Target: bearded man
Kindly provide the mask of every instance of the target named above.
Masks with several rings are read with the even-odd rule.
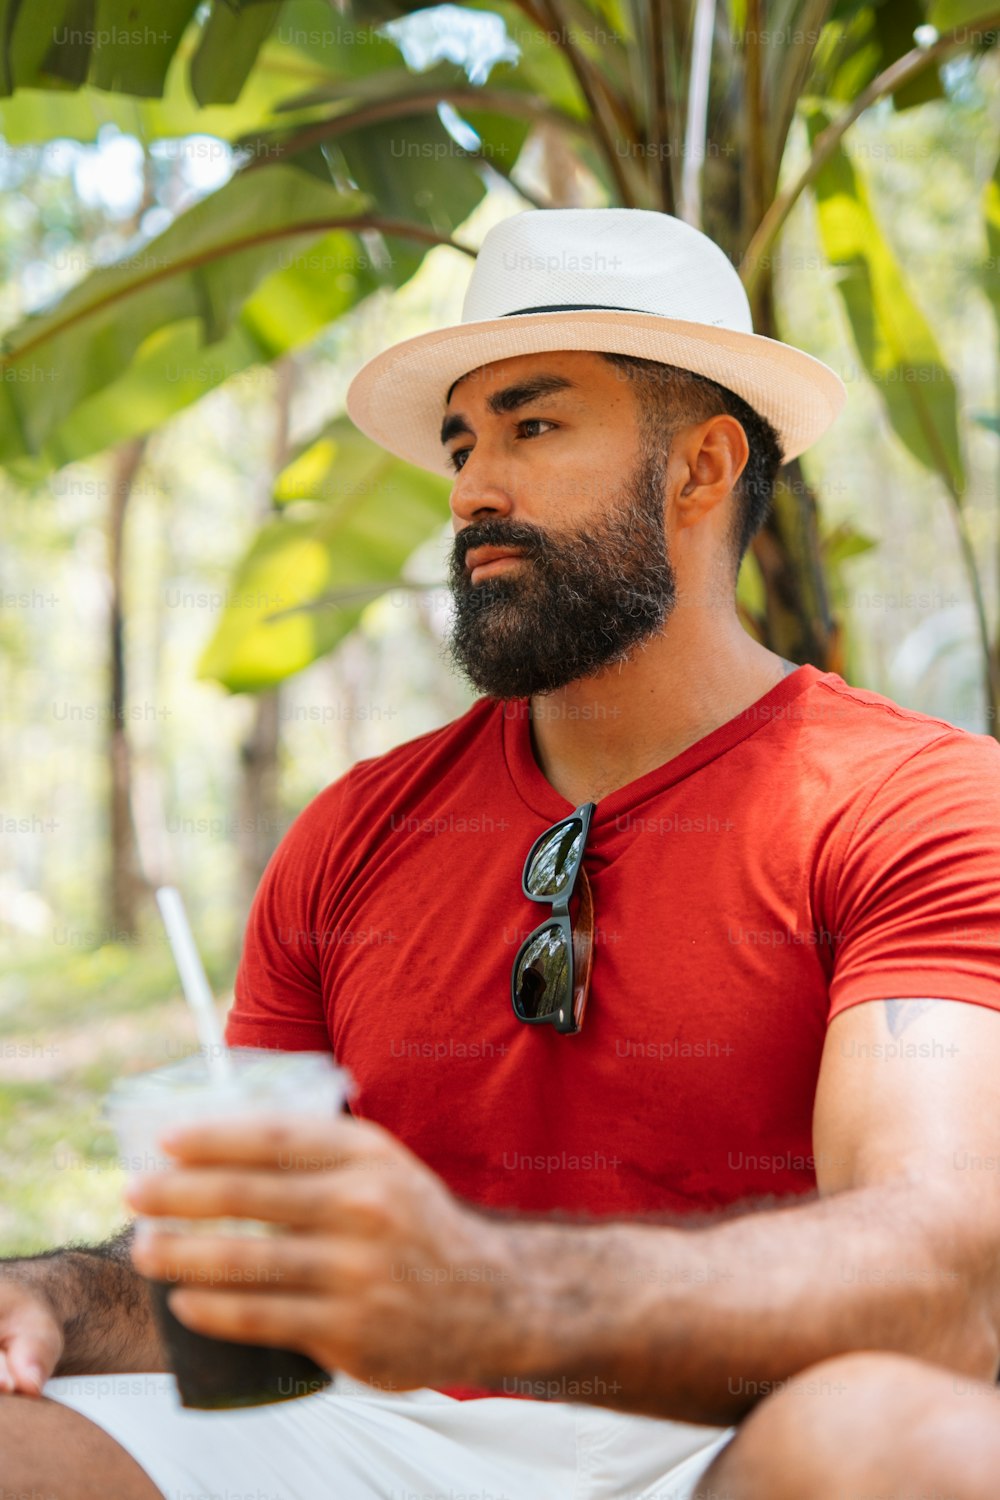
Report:
[[[527,211],[489,231],[457,325],[401,343],[362,367],[347,396],[351,418],[387,450],[452,478],[454,660],[482,696],[456,721],[351,769],[305,809],[276,852],[254,901],[227,1031],[233,1045],[332,1050],[357,1081],[350,1119],[205,1126],[172,1137],[176,1168],[131,1187],[130,1204],[147,1216],[261,1218],[277,1227],[268,1240],[149,1231],[94,1249],[9,1266],[0,1311],[9,1386],[23,1393],[0,1402],[5,1487],[75,1499],[255,1493],[305,1500],[502,1494],[518,1500],[830,1500],[867,1495],[992,1500],[1000,1451],[995,1395],[1000,1321],[1000,1174],[996,1169],[1000,975],[1000,746],[814,668],[782,660],[745,633],[734,602],[738,567],[769,506],[777,468],[829,429],[845,394],[835,374],[799,350],[754,334],[740,279],[716,245],[673,217],[637,209]],[[250,1413],[200,1415],[178,1410],[166,1382],[110,1394],[97,1372],[162,1371],[164,1356],[134,1268],[179,1283],[170,1305],[194,1331],[301,1350],[337,1374],[333,1391]]]

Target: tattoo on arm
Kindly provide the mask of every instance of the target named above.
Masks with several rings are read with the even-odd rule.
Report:
[[[921,1015],[928,1009],[941,1003],[938,998],[901,998],[884,1000],[888,1027],[893,1037],[897,1037]]]

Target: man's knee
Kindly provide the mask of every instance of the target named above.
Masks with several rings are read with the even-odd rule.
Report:
[[[0,1397],[0,1496],[36,1497],[40,1500],[116,1500],[161,1500],[161,1492],[135,1460],[99,1426],[70,1407],[46,1398],[3,1393]]]
[[[935,1497],[935,1483],[947,1478],[949,1486],[939,1494],[976,1500],[993,1495],[984,1476],[1000,1462],[1000,1401],[988,1385],[914,1358],[877,1351],[863,1351],[824,1360],[771,1390],[742,1422],[735,1437],[707,1473],[695,1500],[822,1500],[847,1494],[879,1500],[902,1500],[907,1491],[898,1486],[921,1478],[929,1500]]]

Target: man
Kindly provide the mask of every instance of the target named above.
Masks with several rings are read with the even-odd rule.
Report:
[[[131,1205],[149,1215],[263,1217],[279,1231],[265,1242],[142,1232],[133,1259],[145,1275],[181,1283],[171,1305],[194,1330],[299,1349],[338,1373],[334,1392],[244,1415],[179,1413],[157,1390],[121,1391],[76,1372],[160,1370],[162,1355],[123,1245],[11,1266],[4,1343],[11,1386],[55,1400],[0,1402],[6,1485],[73,1496],[256,1492],[297,1498],[488,1494],[536,1500],[746,1500],[936,1494],[987,1500],[1000,1454],[994,1395],[1000,1315],[996,1065],[1000,1044],[1000,746],[766,651],[742,631],[733,602],[738,562],[765,513],[776,468],[828,428],[844,395],[835,375],[801,352],[754,335],[739,280],[717,247],[675,219],[632,209],[521,213],[489,232],[458,325],[396,346],[361,370],[347,398],[353,420],[394,453],[454,473],[454,655],[483,697],[457,722],[352,769],[303,812],[272,860],[254,903],[227,1033],[233,1044],[332,1049],[358,1081],[350,1120],[204,1128],[169,1141],[180,1167],[130,1188]]]

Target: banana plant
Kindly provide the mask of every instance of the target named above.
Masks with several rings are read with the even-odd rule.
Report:
[[[90,139],[110,119],[148,145],[199,130],[231,143],[236,167],[230,180],[116,265],[94,272],[47,309],[9,331],[0,351],[0,462],[27,477],[152,429],[229,375],[305,344],[374,294],[403,286],[435,244],[475,252],[457,236],[494,174],[510,179],[529,140],[556,141],[596,201],[678,213],[705,229],[741,267],[759,333],[796,338],[777,303],[770,263],[788,214],[804,192],[823,199],[843,136],[881,98],[908,109],[942,95],[939,65],[950,56],[994,47],[1000,14],[976,0],[733,0],[720,14],[709,0],[473,0],[446,13],[505,30],[491,68],[450,61],[443,41],[423,71],[408,61],[406,38],[422,0],[348,0],[344,11],[310,0],[103,0],[100,32],[79,27],[77,0],[47,0],[43,22],[26,0],[7,0],[0,60],[0,126],[9,140]],[[236,691],[298,670],[340,636],[355,605],[341,603],[321,626],[317,599],[349,597],[351,584],[391,583],[403,561],[398,547],[370,555],[350,538],[362,512],[313,497],[314,513],[270,523],[239,568],[277,567],[277,555],[307,541],[314,563],[294,602],[304,619],[224,619],[202,665]],[[796,462],[785,469],[773,512],[746,562],[758,607],[747,612],[762,640],[781,654],[836,670],[842,659],[842,631],[830,605],[818,501]],[[414,546],[438,524],[440,504],[413,470],[385,498],[378,525]],[[853,337],[885,326],[885,302],[904,284],[883,242],[878,263],[851,280]],[[809,160],[793,181],[778,190],[792,125],[801,114],[811,123]],[[920,418],[890,405],[890,419],[913,453],[941,471],[942,454],[907,438]],[[574,200],[551,173],[549,196],[522,195],[540,207]],[[959,482],[951,428],[945,446],[952,482]],[[18,378],[31,367],[48,371],[45,381]],[[919,27],[935,28],[928,43],[913,42]],[[422,25],[431,30],[442,14],[425,10]]]

